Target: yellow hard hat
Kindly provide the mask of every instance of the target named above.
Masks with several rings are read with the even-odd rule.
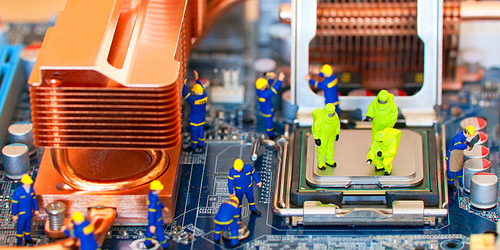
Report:
[[[382,90],[378,93],[377,98],[381,101],[388,101],[389,97],[389,94],[387,90]]]
[[[235,202],[239,205],[239,200],[236,196],[232,196],[231,198],[230,196],[230,200],[234,201]]]
[[[333,71],[330,65],[326,64],[324,65],[323,65],[320,72],[324,74],[325,76],[329,76],[333,74]]]
[[[329,115],[330,114],[331,114],[335,112],[335,105],[331,103],[327,103],[329,104],[326,104],[325,108]]]
[[[192,89],[193,92],[199,93],[203,93],[203,87],[199,84],[195,84]]]
[[[21,179],[21,183],[26,184],[32,184],[33,182],[32,178],[28,175],[26,174],[24,175],[23,175]]]
[[[234,161],[233,168],[238,171],[242,171],[244,164],[242,160],[241,159],[237,159]]]
[[[155,180],[151,182],[150,187],[151,190],[163,190],[164,188],[164,187],[160,181],[159,180]]]
[[[262,88],[268,84],[268,81],[266,79],[262,78],[258,78],[256,81],[255,85],[257,89],[261,89]]]
[[[475,135],[475,127],[474,127],[471,125],[467,126],[465,129],[466,133],[468,133],[470,135]]]
[[[85,221],[85,217],[83,216],[81,212],[77,211],[73,213],[72,218],[73,221],[76,222],[80,223]]]

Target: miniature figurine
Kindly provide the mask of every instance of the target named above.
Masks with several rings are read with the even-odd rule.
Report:
[[[164,235],[163,225],[162,210],[164,210],[168,212],[168,208],[163,205],[159,199],[158,194],[165,188],[160,181],[154,180],[150,185],[150,190],[147,201],[148,207],[148,227],[145,234],[145,241],[144,243],[147,248],[151,248],[152,246],[151,240],[154,233],[164,249],[169,247],[167,240]]]
[[[463,150],[472,150],[473,143],[468,142],[467,139],[473,137],[475,133],[475,128],[472,126],[468,126],[463,130],[459,131],[453,138],[449,145],[446,155],[447,169],[447,177],[449,185],[453,185],[454,181],[455,173],[460,184],[462,184],[463,170]]]
[[[268,137],[274,139],[275,135],[273,126],[274,108],[271,100],[273,96],[277,94],[281,86],[282,82],[285,77],[284,73],[280,72],[278,77],[278,81],[273,85],[275,78],[275,73],[269,72],[263,74],[270,79],[267,80],[263,78],[258,78],[255,84],[256,86],[256,93],[260,106],[261,111],[260,113],[265,119],[265,125]]]
[[[372,141],[376,133],[383,130],[388,127],[393,128],[396,123],[398,115],[398,109],[394,102],[394,95],[389,93],[385,90],[381,90],[378,94],[376,98],[372,101],[368,108],[367,112],[366,117],[362,122],[372,122]]]
[[[67,237],[77,238],[80,242],[80,250],[93,250],[100,249],[95,239],[94,233],[95,229],[93,225],[78,211],[75,211],[72,216],[72,220],[73,224],[68,228],[64,226],[62,229]]]
[[[31,224],[33,217],[33,215],[37,216],[39,214],[37,200],[32,186],[33,182],[32,178],[28,175],[23,175],[21,179],[22,186],[16,189],[13,194],[11,202],[12,214],[12,219],[17,222],[16,234],[17,242],[18,246],[22,245],[23,234],[25,239],[25,243],[35,244],[37,242],[32,239],[30,234],[31,228]]]
[[[199,79],[197,71],[194,71],[195,78],[196,82],[192,89],[193,94],[191,95],[187,89],[186,79],[183,86],[182,95],[191,106],[190,119],[191,140],[191,144],[190,149],[195,150],[198,146],[203,148],[205,139],[204,132],[205,117],[206,111],[207,95]]]
[[[261,212],[256,209],[253,191],[253,185],[252,178],[256,182],[258,187],[261,188],[262,184],[257,173],[253,167],[249,164],[244,164],[241,159],[237,159],[234,161],[233,168],[229,172],[228,179],[228,183],[229,193],[232,198],[235,194],[239,201],[240,201],[239,206],[241,210],[242,207],[243,195],[246,195],[251,213],[260,216]]]
[[[334,104],[337,111],[338,111],[339,98],[338,95],[338,80],[334,74],[332,69],[330,65],[326,64],[322,66],[319,75],[320,77],[325,78],[320,82],[312,80],[310,75],[306,75],[305,79],[312,85],[316,88],[320,89],[324,91],[325,101],[325,105],[329,103]]]
[[[392,161],[396,156],[400,142],[401,138],[401,131],[393,128],[386,128],[383,130],[377,132],[374,139],[371,144],[366,163],[369,164],[374,164],[376,170],[385,170],[384,173],[386,175],[391,175],[393,166]]]
[[[336,167],[337,163],[333,160],[334,150],[334,143],[339,140],[340,126],[340,122],[337,114],[335,111],[335,104],[329,103],[323,108],[317,109],[312,112],[313,118],[313,122],[312,129],[313,137],[317,146],[316,153],[317,151],[318,168],[322,170],[326,169],[325,164],[325,155],[326,157],[326,165],[333,167]]]
[[[236,196],[232,196],[229,200],[222,203],[216,215],[214,220],[215,224],[214,233],[214,241],[219,242],[221,236],[222,230],[226,231],[230,230],[231,240],[231,246],[235,247],[239,245],[238,234],[239,226],[237,222],[240,215],[239,200]]]

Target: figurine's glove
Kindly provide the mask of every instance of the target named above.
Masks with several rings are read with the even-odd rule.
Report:
[[[338,141],[339,139],[339,134],[337,134],[336,137],[335,141]]]
[[[315,139],[315,143],[317,146],[321,146],[321,139]]]
[[[377,154],[378,157],[382,157],[382,152],[380,151],[378,151]]]
[[[371,158],[370,160],[369,158],[366,162],[367,164],[371,164],[372,162]]]
[[[372,117],[366,116],[364,120],[362,121],[365,122],[370,122],[374,119]]]

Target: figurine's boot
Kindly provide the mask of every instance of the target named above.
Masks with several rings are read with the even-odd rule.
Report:
[[[392,164],[392,159],[387,159],[383,161],[384,165],[384,170],[385,168],[384,174],[386,175],[390,175],[392,172],[393,165]]]
[[[325,162],[323,161],[318,161],[318,168],[321,170],[325,170],[326,169],[325,164]]]
[[[456,174],[459,184],[462,185],[463,177],[463,169],[460,169],[460,170],[456,172]]]
[[[330,159],[326,161],[326,165],[330,166],[331,167],[336,167],[337,165],[337,163],[332,159]]]
[[[16,236],[17,240],[16,244],[17,246],[21,246],[23,242],[23,238],[21,233],[21,236],[17,235]]]
[[[384,167],[380,165],[376,165],[375,168],[376,171],[384,170]]]

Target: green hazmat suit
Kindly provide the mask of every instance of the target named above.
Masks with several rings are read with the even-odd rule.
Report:
[[[397,120],[398,114],[398,109],[394,101],[394,95],[389,93],[385,90],[381,90],[375,99],[371,103],[368,108],[366,116],[365,121],[372,121],[372,140],[377,132],[389,127],[393,128]]]
[[[317,109],[312,112],[313,118],[312,132],[317,146],[316,150],[318,163],[318,168],[325,169],[325,156],[326,158],[326,164],[327,164],[335,168],[336,164],[333,159],[334,151],[334,145],[335,141],[339,139],[340,125],[339,117],[335,111],[335,105],[329,103],[323,108]]]
[[[383,130],[377,132],[371,145],[369,152],[367,156],[367,164],[374,164],[376,170],[380,170],[384,169],[386,175],[392,174],[392,162],[395,157],[397,153],[401,138],[401,131],[397,129],[391,128],[386,128]]]

